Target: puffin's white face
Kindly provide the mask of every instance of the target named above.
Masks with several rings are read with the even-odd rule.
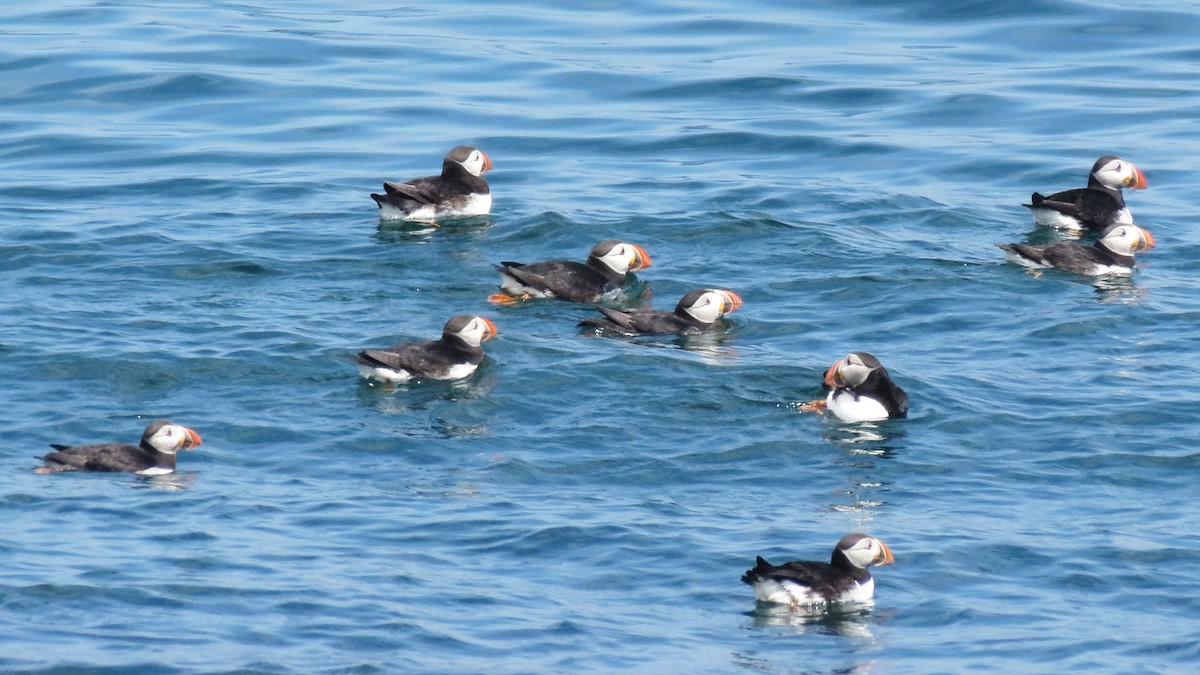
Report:
[[[478,316],[474,316],[457,334],[464,342],[474,347],[480,346],[483,342],[492,338],[497,334],[497,329],[493,322],[486,318]]]
[[[709,289],[698,297],[694,303],[682,309],[698,321],[704,323],[713,323],[728,313],[735,311],[742,303],[740,297],[729,291],[718,289]]]
[[[622,274],[651,266],[651,261],[647,253],[640,246],[624,242],[619,242],[610,248],[608,252],[598,258],[601,262],[617,273]]]
[[[477,149],[473,149],[467,157],[461,164],[472,176],[479,176],[492,168],[492,164],[489,158],[481,151]]]
[[[853,565],[864,568],[873,565],[885,565],[890,564],[895,561],[890,550],[881,540],[871,536],[861,535],[850,535],[839,542],[839,547]],[[859,537],[846,548],[842,545],[855,538]]]
[[[1148,250],[1155,246],[1155,240],[1150,232],[1135,225],[1123,225],[1112,229],[1098,242],[1112,252],[1121,255],[1132,255],[1136,252]]]
[[[158,451],[168,454],[174,454],[180,450],[188,450],[201,445],[201,438],[195,431],[183,426],[169,423],[161,426],[145,440]]]
[[[832,374],[832,386],[854,388],[862,384],[876,367],[867,365],[857,353],[851,353],[835,365]]]
[[[1146,185],[1145,177],[1137,167],[1130,163],[1119,158],[1114,158],[1095,171],[1094,175],[1098,181],[1107,187],[1114,189],[1128,188],[1133,189],[1144,189]]]

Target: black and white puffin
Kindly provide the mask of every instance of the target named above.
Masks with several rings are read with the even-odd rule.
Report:
[[[1063,191],[1046,196],[1034,192],[1031,197],[1031,204],[1024,205],[1030,209],[1037,224],[1074,230],[1090,229],[1101,230],[1114,223],[1132,224],[1133,220],[1124,200],[1122,188],[1145,189],[1147,185],[1144,174],[1133,164],[1114,156],[1103,156],[1096,161],[1089,176],[1087,187]]]
[[[1038,246],[1014,243],[998,245],[1005,253],[1008,260],[1032,269],[1056,268],[1075,273],[1095,276],[1109,274],[1128,275],[1132,273],[1135,264],[1134,253],[1151,249],[1156,243],[1151,232],[1132,224],[1114,224],[1105,229],[1094,244],[1086,244],[1075,241],[1060,241]]]
[[[469,146],[457,146],[445,155],[441,175],[424,177],[402,182],[384,181],[385,194],[370,194],[380,208],[380,219],[429,220],[487,215],[491,210],[492,198],[488,184],[481,175],[492,168],[491,160],[484,152]]]
[[[695,335],[723,327],[722,317],[741,308],[742,300],[735,292],[721,289],[697,289],[689,292],[682,297],[673,311],[641,309],[626,312],[602,307],[596,308],[604,317],[584,319],[578,326],[598,329],[597,331],[629,336],[640,335]]]
[[[606,240],[594,246],[585,262],[556,260],[525,264],[517,262],[506,261],[495,267],[500,273],[502,292],[489,296],[489,301],[501,305],[511,305],[530,298],[556,298],[573,302],[590,303],[597,302],[606,294],[624,287],[629,272],[651,267],[651,259],[644,249],[637,245],[616,240]]]
[[[40,457],[45,462],[44,466],[35,469],[35,473],[51,473],[78,470],[108,472],[128,472],[149,476],[169,474],[176,470],[176,453],[181,450],[190,450],[202,444],[200,436],[192,429],[164,420],[157,420],[146,427],[138,445],[115,443],[94,444],[74,446],[51,444],[55,451]]]
[[[852,352],[828,368],[823,379],[823,389],[827,391],[827,398],[800,405],[798,409],[803,412],[828,410],[842,421],[849,422],[878,421],[906,417],[908,409],[908,398],[906,393],[891,380],[887,371],[876,357],[866,352]]]
[[[403,343],[380,349],[364,349],[355,356],[362,377],[397,383],[416,378],[445,380],[465,378],[473,374],[485,356],[481,343],[497,335],[496,325],[485,317],[470,315],[457,315],[446,321],[441,339]]]
[[[864,603],[873,599],[874,581],[867,568],[873,565],[880,566],[895,562],[892,553],[886,544],[875,537],[863,534],[848,534],[838,542],[832,554],[830,563],[815,561],[795,561],[776,566],[769,563],[759,555],[756,559],[756,566],[741,577],[742,581],[753,587],[757,601],[789,605],[794,611],[803,607],[814,608],[835,603]]]

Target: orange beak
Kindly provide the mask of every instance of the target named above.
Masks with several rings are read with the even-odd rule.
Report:
[[[1130,189],[1145,189],[1147,185],[1146,179],[1142,171],[1135,166],[1131,166],[1134,172],[1134,176],[1130,184],[1126,186]]]
[[[480,173],[484,173],[492,169],[493,167],[492,163],[489,157],[484,152],[480,151],[481,156],[483,157],[484,163]]]
[[[1151,249],[1156,245],[1156,241],[1151,233],[1143,228],[1139,228],[1141,235],[1139,239],[1138,245],[1135,250],[1139,251],[1143,251]]]
[[[638,270],[650,267],[652,263],[651,258],[643,248],[635,244],[631,244],[635,251],[635,259],[634,263],[630,268],[631,271]]]
[[[493,322],[485,317],[479,317],[485,324],[487,328],[488,332],[483,341],[489,340],[493,337],[498,334],[498,330]]]
[[[838,369],[841,359],[830,366],[827,370],[824,377],[824,383],[831,388],[836,388],[840,386],[839,382]]]
[[[741,307],[743,303],[742,299],[734,292],[726,290],[720,290],[720,292],[726,296],[728,306],[727,306],[724,313],[730,313],[735,311]]]
[[[882,549],[880,555],[875,559],[874,564],[880,566],[891,564],[894,562],[894,557],[888,546],[880,540],[878,540],[881,548]]]
[[[182,449],[187,450],[191,449],[202,444],[201,438],[197,432],[189,428],[184,427],[187,438],[182,447]]]

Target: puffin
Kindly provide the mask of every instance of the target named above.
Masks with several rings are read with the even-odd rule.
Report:
[[[127,472],[147,476],[163,475],[173,473],[176,468],[176,453],[181,450],[190,450],[202,444],[199,434],[192,429],[164,420],[156,420],[146,427],[138,445],[118,443],[109,443],[72,446],[51,444],[55,451],[40,457],[46,463],[34,472],[45,474],[77,470],[105,472]]]
[[[492,198],[487,181],[481,175],[492,168],[492,162],[484,152],[469,146],[458,146],[449,151],[444,158],[441,174],[400,182],[384,181],[385,194],[370,194],[379,207],[380,218],[384,220],[408,220],[429,221],[441,218],[457,218],[486,215],[490,213]]]
[[[878,421],[906,417],[908,409],[908,398],[906,393],[891,380],[887,371],[876,357],[867,352],[855,351],[831,365],[824,375],[823,388],[827,393],[826,399],[813,401],[799,406],[801,412],[827,410],[844,422]]]
[[[1004,251],[1008,260],[1032,269],[1056,268],[1079,274],[1095,276],[1110,274],[1121,275],[1131,275],[1135,264],[1134,253],[1149,250],[1157,243],[1150,232],[1134,224],[1112,224],[1102,232],[1096,242],[1089,244],[1073,241],[1060,241],[1038,246],[1014,243],[997,245]]]
[[[1087,187],[1063,191],[1046,196],[1034,191],[1031,197],[1031,203],[1023,205],[1030,209],[1036,224],[1073,230],[1101,230],[1114,223],[1133,224],[1132,216],[1125,204],[1122,188],[1145,189],[1147,185],[1144,173],[1133,164],[1116,156],[1106,155],[1095,162],[1090,173]]]
[[[793,611],[802,607],[817,608],[835,603],[864,603],[873,599],[874,581],[867,567],[887,565],[894,562],[893,554],[886,544],[875,537],[864,534],[855,533],[844,536],[837,544],[832,554],[830,563],[815,561],[794,561],[775,566],[758,555],[755,567],[745,572],[741,579],[745,583],[751,585],[759,602],[789,605]]]
[[[578,303],[596,303],[606,294],[621,288],[625,284],[629,272],[651,267],[651,259],[644,249],[638,245],[612,239],[600,242],[594,246],[585,262],[558,260],[530,263],[505,261],[495,267],[500,273],[502,292],[491,295],[488,300],[494,304],[509,305],[532,298],[555,298]]]
[[[475,372],[485,355],[481,344],[498,334],[494,323],[485,317],[465,314],[454,316],[445,323],[441,339],[403,343],[386,348],[361,350],[355,357],[360,374],[365,378],[394,383],[406,382],[414,378],[449,380],[466,378]]]
[[[684,295],[679,301],[673,311],[646,309],[639,309],[627,312],[601,307],[596,308],[604,316],[585,319],[579,323],[580,327],[595,328],[597,333],[609,333],[626,336],[647,335],[695,335],[715,330],[723,327],[722,317],[741,308],[742,300],[735,292],[721,289],[695,289]]]

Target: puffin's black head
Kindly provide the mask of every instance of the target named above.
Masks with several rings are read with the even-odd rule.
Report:
[[[483,342],[492,338],[498,333],[495,324],[487,318],[473,315],[456,315],[446,322],[443,332],[443,340],[451,342],[458,342],[463,343],[470,347],[479,347]]]
[[[872,565],[879,566],[890,564],[894,562],[893,556],[888,546],[880,540],[870,535],[855,533],[844,536],[837,544],[832,555],[832,561],[836,566],[840,557],[854,567],[864,569]]]
[[[141,447],[163,453],[174,454],[180,450],[189,450],[202,444],[200,436],[193,430],[165,420],[158,420],[153,422],[145,429],[140,442]]]
[[[589,265],[593,266],[600,265],[621,276],[628,272],[651,267],[651,259],[644,249],[637,245],[617,240],[605,240],[594,246],[589,255],[588,260]]]
[[[676,315],[704,324],[712,324],[719,320],[726,314],[736,311],[742,304],[741,298],[734,292],[721,289],[697,289],[689,292],[680,299],[674,311]]]
[[[878,359],[869,353],[865,352],[851,352],[847,356],[831,365],[824,377],[824,384],[831,389],[846,388],[853,389],[863,384],[873,372],[880,372],[885,379],[888,375]]]
[[[449,165],[457,165],[471,175],[477,177],[492,168],[492,164],[488,156],[481,151],[470,146],[456,146],[445,155],[443,163],[443,174]]]
[[[1089,178],[1089,182],[1093,179],[1101,185],[1114,190],[1119,190],[1123,188],[1134,189],[1145,189],[1147,185],[1144,174],[1134,165],[1118,157],[1109,155],[1099,158],[1094,164]]]
[[[1153,235],[1147,230],[1132,224],[1115,224],[1109,226],[1102,231],[1097,240],[1096,244],[1118,255],[1131,256],[1136,252],[1149,250],[1156,245]]]

